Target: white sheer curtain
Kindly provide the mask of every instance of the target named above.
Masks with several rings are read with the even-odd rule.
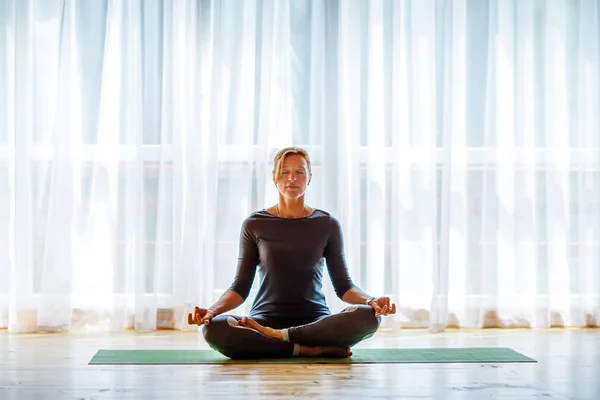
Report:
[[[270,178],[274,151],[289,144],[304,146],[314,158],[314,176],[308,197],[309,204],[332,212],[343,224],[347,259],[354,281],[373,295],[389,295],[401,306],[398,315],[385,319],[386,328],[427,327],[436,332],[450,326],[600,326],[600,7],[597,1],[444,0],[384,1],[156,1],[4,0],[0,2],[0,326],[15,332],[90,329],[187,329],[185,315],[196,304],[210,305],[229,285],[235,272],[240,224],[251,211],[273,204],[278,196]],[[334,312],[342,306],[327,282],[327,296]],[[246,313],[253,297],[236,312]]]

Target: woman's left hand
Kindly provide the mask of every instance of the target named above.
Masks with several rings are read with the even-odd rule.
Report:
[[[381,297],[371,301],[369,304],[373,309],[374,307],[376,317],[383,315],[385,316],[391,314],[396,314],[396,305],[391,302],[389,297]]]

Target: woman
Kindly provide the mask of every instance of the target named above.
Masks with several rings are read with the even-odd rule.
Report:
[[[332,356],[347,357],[351,355],[350,347],[373,335],[379,327],[382,315],[394,314],[396,310],[388,297],[375,298],[369,296],[353,284],[346,266],[341,229],[337,220],[324,211],[311,208],[305,204],[305,192],[312,176],[310,158],[305,150],[291,146],[278,152],[274,160],[273,180],[279,191],[279,203],[270,208],[253,213],[243,223],[240,242],[240,252],[236,276],[231,286],[212,307],[207,309],[195,307],[194,315],[188,314],[188,323],[201,325],[205,340],[214,349],[231,358],[268,358],[298,356]],[[337,314],[331,314],[322,291],[324,260],[338,297],[352,306]],[[222,314],[242,305],[249,293],[258,266],[260,286],[248,318]]]

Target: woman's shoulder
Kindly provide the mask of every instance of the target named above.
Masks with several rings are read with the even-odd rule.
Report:
[[[267,220],[272,215],[267,212],[267,211],[263,209],[264,210],[258,210],[254,211],[251,213],[244,219],[243,224],[245,225],[252,224],[258,222],[262,220]]]

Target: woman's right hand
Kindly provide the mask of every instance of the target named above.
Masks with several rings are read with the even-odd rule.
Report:
[[[190,313],[188,315],[188,324],[195,324],[199,326],[203,324],[208,325],[210,321],[215,315],[214,311],[209,309],[199,308],[197,305],[194,310],[194,314]]]

